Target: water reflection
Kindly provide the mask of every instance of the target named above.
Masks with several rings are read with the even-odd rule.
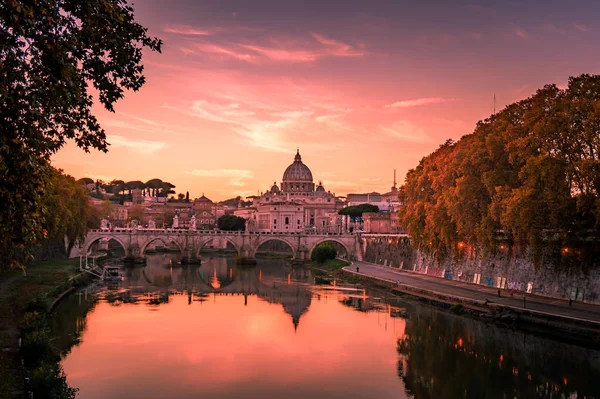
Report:
[[[172,397],[259,398],[413,398],[484,398],[593,397],[599,390],[591,383],[600,377],[600,358],[596,352],[520,334],[389,298],[382,293],[342,286],[313,286],[315,278],[307,268],[294,268],[283,260],[264,259],[256,268],[240,269],[228,257],[205,257],[201,266],[178,266],[177,258],[169,254],[158,254],[149,257],[147,266],[122,269],[124,280],[107,286],[89,287],[58,306],[54,319],[57,342],[64,351],[63,365],[70,383],[80,388],[81,398],[168,398]]]
[[[456,398],[591,398],[600,396],[600,387],[596,382],[600,374],[600,353],[582,348],[487,325],[483,323],[452,315],[422,308],[414,308],[406,325],[406,335],[398,341],[398,374],[405,384],[406,393],[416,398],[431,399]]]

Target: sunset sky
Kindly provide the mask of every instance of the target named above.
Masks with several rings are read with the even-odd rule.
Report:
[[[600,2],[594,1],[398,1],[170,0],[138,0],[134,5],[137,20],[165,42],[162,54],[147,54],[143,61],[147,83],[138,93],[129,92],[117,105],[114,115],[97,106],[94,111],[107,132],[111,146],[108,154],[93,152],[88,155],[70,143],[53,158],[53,164],[76,177],[146,181],[156,177],[175,184],[177,192],[189,191],[192,198],[205,194],[214,201],[266,190],[275,180],[279,185],[285,168],[292,162],[297,146],[317,181],[339,196],[350,192],[389,191],[396,168],[400,184],[409,169],[448,138],[457,139],[473,130],[477,121],[492,114],[494,92],[498,108],[526,97],[545,84],[554,83],[564,88],[569,75],[600,74]]]

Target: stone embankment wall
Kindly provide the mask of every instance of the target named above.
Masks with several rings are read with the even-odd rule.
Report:
[[[366,241],[364,261],[449,279],[490,286],[517,292],[525,292],[565,299],[570,297],[574,300],[595,303],[600,303],[600,264],[596,264],[586,270],[574,267],[568,269],[555,265],[548,261],[543,261],[537,270],[529,257],[516,255],[508,248],[493,256],[482,256],[466,250],[465,255],[457,259],[448,258],[438,262],[432,256],[413,248],[408,238],[396,238],[377,237],[373,238],[362,238]]]

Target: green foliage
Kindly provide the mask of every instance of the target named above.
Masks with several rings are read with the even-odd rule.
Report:
[[[219,204],[231,207],[235,207],[236,208],[240,206],[245,207],[250,205],[253,203],[250,201],[245,201],[239,196],[237,196],[237,197],[225,200],[220,202]]]
[[[218,219],[217,225],[220,230],[231,231],[245,231],[245,220],[244,218],[229,214],[225,214]]]
[[[456,314],[461,314],[463,310],[463,304],[459,303],[455,303],[448,309],[452,312]]]
[[[77,182],[83,185],[86,185],[95,183],[96,182],[92,179],[87,177],[84,177],[79,179],[78,178]]]
[[[311,257],[311,261],[319,264],[323,264],[329,260],[335,259],[337,255],[337,251],[333,245],[329,243],[325,242],[318,245],[312,252]]]
[[[43,238],[42,229],[44,214],[42,199],[47,191],[44,183],[49,172],[48,160],[69,139],[85,150],[96,149],[107,152],[108,145],[105,133],[92,113],[93,99],[90,88],[91,84],[99,102],[112,113],[114,103],[122,97],[125,90],[138,90],[145,82],[141,61],[143,48],[159,51],[162,42],[147,35],[147,30],[135,21],[132,9],[125,0],[59,1],[44,0],[32,1],[0,1],[0,91],[2,98],[0,102],[0,215],[0,267],[17,266],[31,253],[31,248]]]
[[[133,205],[130,210],[129,213],[129,220],[132,220],[143,221],[144,217],[145,211],[144,207],[141,205]]]
[[[350,265],[350,263],[346,261],[340,259],[336,259],[334,258],[332,259],[327,259],[322,265],[322,267],[331,271],[336,271],[341,269],[346,266]]]
[[[539,261],[543,247],[554,245],[560,246],[569,236],[582,237],[599,234],[600,223],[600,76],[583,75],[576,78],[570,78],[568,89],[560,90],[554,85],[545,86],[528,99],[509,105],[500,112],[477,124],[475,131],[456,142],[449,140],[433,153],[423,158],[417,167],[408,172],[404,186],[400,190],[400,200],[406,204],[399,212],[400,223],[406,227],[416,245],[441,257],[453,253],[459,255],[470,248],[481,248],[491,253],[498,250],[498,234],[521,249],[531,248],[535,261]]]
[[[48,176],[44,183],[45,189],[45,194],[42,207],[43,223],[43,231],[48,239],[53,240],[62,240],[66,237],[68,246],[67,253],[71,250],[76,240],[84,238],[88,228],[88,221],[91,217],[93,212],[93,207],[90,201],[87,190],[78,183],[73,177],[63,174],[62,171],[50,168]]]
[[[56,362],[44,362],[31,371],[31,383],[30,388],[36,398],[69,399],[74,399],[77,395],[78,389],[70,387],[67,382],[66,376],[60,364]]]
[[[362,204],[355,206],[350,206],[342,209],[337,213],[340,215],[348,215],[352,217],[361,217],[365,213],[373,212],[375,213],[379,212],[379,208],[377,206],[369,204]]]

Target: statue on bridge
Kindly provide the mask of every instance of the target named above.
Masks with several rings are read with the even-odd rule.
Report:
[[[101,221],[100,227],[102,230],[106,230],[110,229],[110,225],[109,221],[105,218],[104,217]]]
[[[151,219],[148,224],[148,229],[156,229],[156,224],[154,220],[152,219]]]
[[[189,230],[196,231],[197,227],[197,223],[195,215],[192,215],[191,219],[190,217]]]
[[[175,229],[179,228],[179,218],[177,214],[176,214],[173,219],[173,223],[172,228]]]
[[[245,231],[248,232],[254,232],[256,229],[256,224],[255,220],[251,217],[247,219],[245,223]]]

